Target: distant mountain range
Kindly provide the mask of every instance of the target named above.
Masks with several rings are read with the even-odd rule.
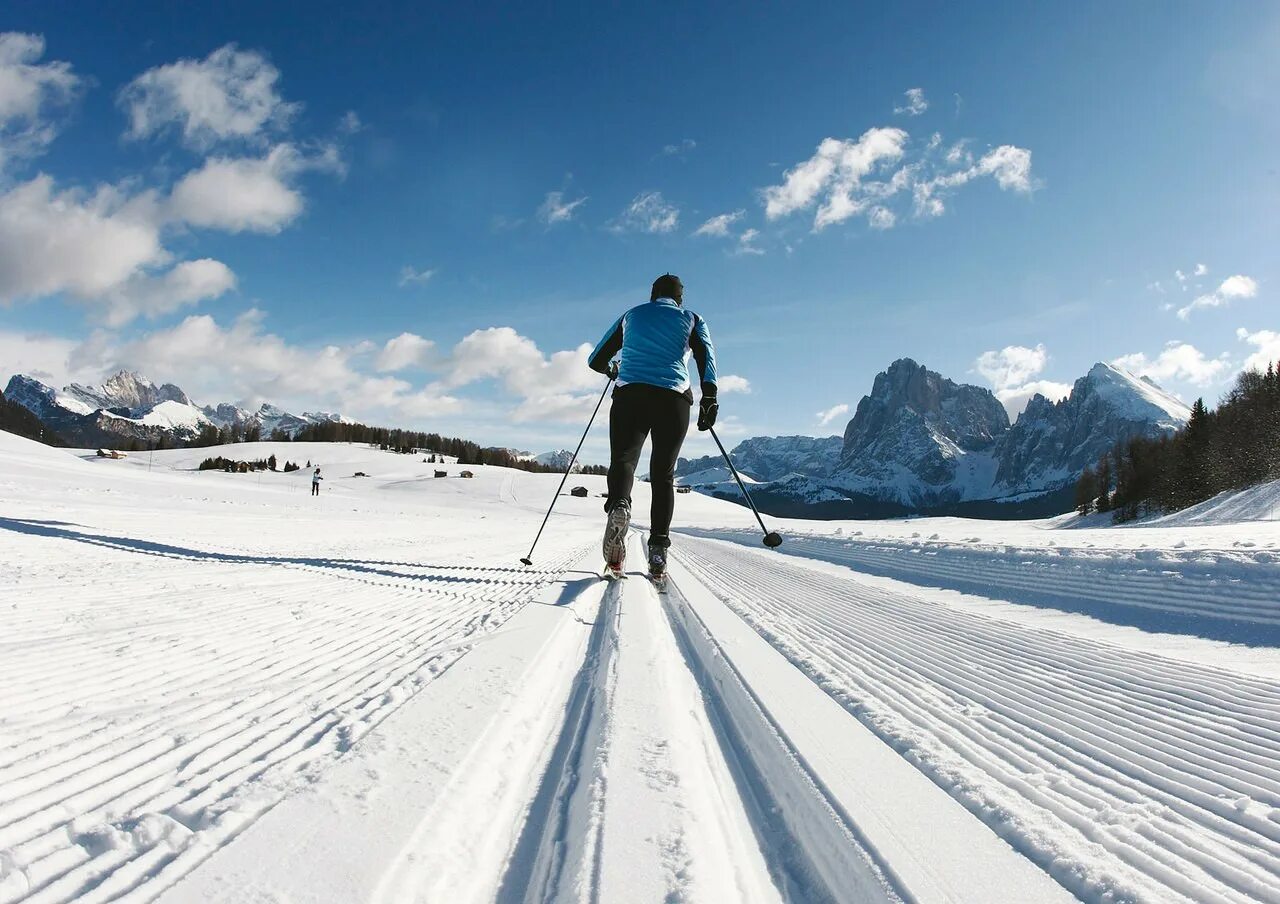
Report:
[[[1055,403],[1037,394],[1014,423],[989,389],[954,382],[905,357],[877,375],[870,393],[863,397],[842,436],[753,437],[738,444],[730,453],[761,508],[774,514],[807,517],[879,517],[918,513],[1011,517],[1041,516],[1070,510],[1073,485],[1081,472],[1118,443],[1134,435],[1157,436],[1178,430],[1190,416],[1187,406],[1151,381],[1101,362],[1074,383],[1070,396]],[[288,413],[266,402],[253,411],[227,403],[199,406],[177,385],[154,383],[138,374],[122,370],[98,387],[75,384],[57,390],[26,374],[13,375],[2,395],[9,405],[22,406],[64,441],[77,446],[118,445],[123,441],[183,443],[211,427],[233,429],[241,435],[255,427],[265,439],[276,429],[293,436],[307,425],[343,419],[327,412]],[[710,494],[737,500],[739,492],[721,458],[711,456],[679,460],[677,479]],[[567,467],[571,453],[564,451],[514,454],[552,467]]]
[[[730,454],[741,473],[759,484],[751,492],[760,507],[775,514],[814,517],[878,517],[917,513],[1018,517],[1044,516],[1070,510],[1073,485],[1085,467],[1094,464],[1104,452],[1133,435],[1155,436],[1171,433],[1188,421],[1188,406],[1149,380],[1100,362],[1076,382],[1069,397],[1055,403],[1037,394],[1014,423],[989,389],[954,382],[905,357],[877,376],[870,393],[861,400],[842,437],[756,437],[739,444]],[[734,499],[739,495],[721,459],[708,457],[680,461],[677,478],[712,494]]]
[[[3,392],[6,399],[27,409],[66,442],[80,446],[94,446],[132,440],[148,443],[163,437],[175,443],[191,440],[207,427],[235,429],[240,434],[257,427],[264,439],[277,429],[292,436],[308,424],[343,420],[339,415],[321,412],[294,415],[265,402],[254,412],[227,403],[198,407],[182,389],[172,384],[157,385],[137,373],[122,370],[99,386],[70,385],[59,390],[23,373],[12,376]]]

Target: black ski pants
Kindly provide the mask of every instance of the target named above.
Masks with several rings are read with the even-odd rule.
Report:
[[[644,384],[628,384],[614,390],[610,414],[611,461],[608,476],[608,497],[605,507],[610,512],[619,499],[630,504],[635,472],[645,440],[651,436],[650,480],[652,495],[650,530],[650,546],[670,546],[668,535],[674,507],[674,473],[681,448],[689,427],[691,403],[688,397],[673,390]]]

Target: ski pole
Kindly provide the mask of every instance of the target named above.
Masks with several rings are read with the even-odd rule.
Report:
[[[710,432],[741,490],[743,495],[754,514],[764,534],[762,543],[769,548],[778,548],[784,540],[778,533],[769,531],[765,526],[759,512],[751,498],[749,493],[730,457],[718,437],[713,427],[708,427]]]
[[[530,549],[528,555],[519,561],[526,566],[532,566],[532,554],[548,521],[555,504],[575,463],[600,407],[616,378],[610,377],[591,416],[552,501]]]

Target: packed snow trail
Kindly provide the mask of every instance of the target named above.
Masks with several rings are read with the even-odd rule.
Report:
[[[660,601],[647,581],[633,571],[627,579],[608,584],[600,611],[599,632],[585,665],[576,705],[570,707],[561,744],[543,780],[545,807],[534,801],[498,900],[504,902],[638,901],[780,901],[727,762],[708,721],[699,689],[683,661]],[[628,559],[643,562],[637,540],[632,537]]]
[[[1086,900],[1280,901],[1280,683],[1170,660],[1069,635],[1040,631],[949,606],[933,592],[816,563],[805,563],[719,541],[687,540],[675,545],[676,559],[857,716],[1066,887]]]
[[[1187,624],[1224,625],[1213,606],[1265,599],[1277,577],[1267,525],[1116,532],[955,521],[858,525],[891,561],[963,565],[953,576],[892,565],[910,583],[716,541],[680,538],[666,596],[639,577],[608,586],[597,575],[602,477],[579,476],[593,497],[562,496],[531,570],[515,566],[561,477],[476,467],[474,479],[436,479],[431,462],[356,445],[295,443],[156,452],[154,464],[73,454],[0,435],[0,901],[416,900],[427,901],[879,901],[1048,902],[1070,891],[1089,901],[1276,900],[1280,854],[1280,653],[1105,624],[1053,608],[1055,600],[1115,609],[1133,587],[1152,605],[1210,604]],[[319,460],[329,478],[320,497],[309,497],[306,472],[236,475],[194,470],[203,456]],[[679,503],[690,529],[734,533],[752,523],[749,510],[695,495]],[[846,542],[815,535],[844,528],[809,524],[810,539],[783,547],[819,555]],[[938,589],[968,568],[981,598]],[[1045,577],[1057,597],[1015,606]],[[1039,574],[1028,582],[1017,571],[1027,549]],[[952,535],[916,543],[915,529]]]
[[[1028,604],[1076,612],[1150,631],[1183,633],[1241,643],[1280,645],[1280,570],[1275,552],[1252,549],[1254,543],[1240,540],[1229,550],[1127,548],[1100,549],[1051,545],[1039,549],[981,542],[975,536],[961,542],[916,536],[906,538],[862,537],[857,529],[854,536],[789,536],[785,552],[844,565],[861,572],[932,587],[941,587]],[[727,539],[753,546],[759,536],[748,531],[686,529],[689,535]]]
[[[4,743],[0,748],[0,850],[22,869],[6,868],[0,898],[40,902],[110,900],[169,871],[183,872],[194,864],[181,855],[196,832],[205,846],[229,838],[317,770],[348,750],[368,731],[527,603],[531,593],[581,555],[581,549],[547,558],[538,571],[268,555],[246,550],[185,547],[30,519],[0,519],[0,533],[22,536],[22,551],[30,563],[72,551],[81,574],[95,575],[82,591],[67,586],[65,572],[27,564],[22,598],[6,615],[0,658]]]

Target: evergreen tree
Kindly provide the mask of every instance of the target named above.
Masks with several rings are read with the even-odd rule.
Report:
[[[1074,501],[1078,512],[1081,516],[1087,516],[1093,511],[1099,495],[1099,491],[1097,475],[1091,467],[1086,467],[1076,484]]]
[[[1104,513],[1112,510],[1111,497],[1113,482],[1113,473],[1111,465],[1111,455],[1107,452],[1103,452],[1099,460],[1095,474],[1095,479],[1098,490],[1096,498],[1096,510]]]

